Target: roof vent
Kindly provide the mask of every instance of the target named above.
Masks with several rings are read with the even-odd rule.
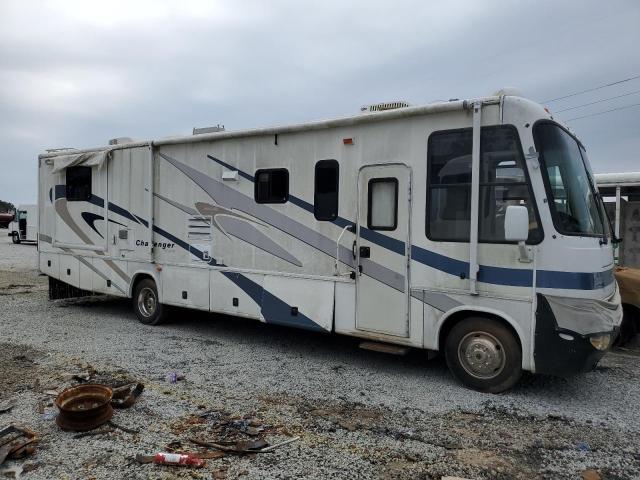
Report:
[[[131,137],[115,137],[117,138],[110,139],[108,143],[110,145],[118,145],[135,142],[134,141]]]
[[[225,131],[225,129],[224,125],[222,125],[218,124],[218,125],[211,127],[195,128],[194,126],[193,131],[193,135],[204,134],[223,132]]]
[[[382,112],[383,111],[401,108],[405,108],[410,106],[409,102],[401,101],[397,101],[393,102],[387,102],[362,106],[360,109],[360,113]]]
[[[524,97],[523,93],[518,89],[514,87],[505,87],[495,92],[494,96],[509,96]]]
[[[47,148],[46,153],[54,153],[66,151],[77,151],[77,149],[72,147],[64,147],[62,148],[58,148],[48,149]]]

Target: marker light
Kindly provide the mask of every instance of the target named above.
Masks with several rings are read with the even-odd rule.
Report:
[[[354,143],[354,139],[352,138],[344,138],[343,140],[343,144],[346,145],[353,145]]]
[[[599,350],[605,350],[609,348],[611,341],[611,334],[601,334],[590,337],[590,341],[593,347]]]

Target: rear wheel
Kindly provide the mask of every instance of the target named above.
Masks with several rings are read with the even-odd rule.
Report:
[[[162,304],[157,300],[159,299],[157,289],[154,281],[148,278],[140,281],[136,285],[133,297],[133,305],[136,315],[141,323],[151,325],[158,325],[164,320],[165,310]]]
[[[507,390],[518,382],[522,374],[522,354],[520,346],[513,333],[505,325],[494,319],[478,317],[471,317],[456,324],[446,338],[445,353],[447,364],[453,375],[468,387],[484,392],[497,393]]]

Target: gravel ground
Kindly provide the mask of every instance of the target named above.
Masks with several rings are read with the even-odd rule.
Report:
[[[401,358],[357,349],[357,340],[275,327],[231,317],[176,309],[170,324],[150,328],[137,322],[127,300],[99,297],[51,302],[47,299],[46,278],[37,275],[35,246],[13,244],[0,231],[0,404],[15,400],[16,406],[9,412],[0,414],[0,426],[14,422],[29,426],[42,436],[36,452],[27,459],[6,462],[1,468],[23,468],[23,479],[72,478],[402,478],[439,479],[447,475],[469,478],[631,479],[640,477],[640,344],[610,353],[595,371],[568,379],[528,375],[516,389],[501,395],[484,394],[464,389],[451,378],[442,359],[428,360],[418,351]],[[59,390],[76,383],[72,374],[91,375],[93,380],[114,385],[137,379],[145,384],[145,391],[132,409],[116,411],[113,421],[140,433],[131,434],[119,429],[76,440],[74,433],[61,431],[50,417],[56,412],[47,390]],[[167,450],[199,451],[188,439],[264,439],[272,445],[295,436],[301,439],[268,453],[210,459],[204,469],[137,464],[132,457]],[[165,379],[171,371],[185,376],[174,385]],[[257,427],[257,437],[247,435],[246,425]]]

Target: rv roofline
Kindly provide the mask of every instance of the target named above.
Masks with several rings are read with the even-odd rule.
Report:
[[[599,188],[606,187],[615,187],[619,186],[623,187],[628,186],[640,186],[640,172],[622,172],[618,173],[597,173],[594,175],[596,183]]]
[[[101,151],[109,151],[153,145],[158,146],[213,141],[233,138],[304,132],[308,131],[357,125],[416,116],[442,113],[446,112],[470,109],[473,103],[481,101],[483,105],[491,105],[500,104],[502,96],[493,96],[476,99],[442,102],[421,106],[400,108],[381,112],[362,114],[346,117],[288,125],[233,131],[165,138],[154,140],[139,141],[109,146],[70,151],[48,152],[39,155],[39,159],[51,158],[63,155],[87,153]]]

